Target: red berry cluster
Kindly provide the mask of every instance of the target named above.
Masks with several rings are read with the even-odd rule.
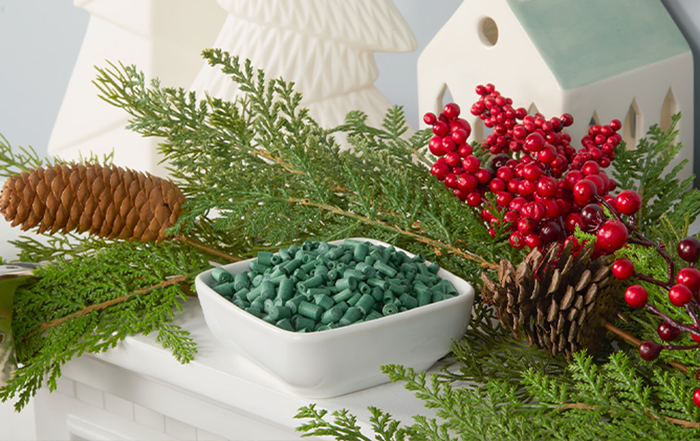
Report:
[[[577,150],[570,145],[571,137],[562,130],[573,124],[573,117],[567,114],[547,120],[540,114],[528,115],[524,108],[514,108],[512,99],[503,96],[490,84],[475,88],[479,98],[470,111],[482,120],[485,127],[494,129],[480,148],[494,156],[484,164],[474,153],[467,141],[471,128],[468,122],[460,117],[460,107],[453,103],[447,104],[439,116],[428,112],[424,117],[425,123],[432,126],[433,136],[429,144],[430,152],[439,157],[430,172],[452,190],[453,194],[472,207],[480,207],[487,198],[487,194],[492,193],[495,204],[488,202],[481,212],[483,219],[493,225],[489,232],[495,236],[495,228],[502,220],[511,231],[510,244],[516,248],[543,246],[563,239],[574,232],[576,225],[582,225],[581,209],[597,196],[607,196],[616,186],[603,169],[609,166],[614,157],[614,149],[622,139],[617,132],[622,124],[616,119],[606,126],[593,125],[582,141],[583,148]]]

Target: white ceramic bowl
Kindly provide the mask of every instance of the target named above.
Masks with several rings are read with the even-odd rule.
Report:
[[[390,381],[380,370],[381,365],[398,364],[418,370],[426,370],[450,351],[452,341],[462,337],[468,325],[475,292],[471,284],[440,268],[438,276],[451,282],[459,293],[455,297],[374,320],[319,332],[301,333],[286,331],[249,314],[221,296],[210,287],[214,283],[209,270],[197,276],[195,284],[207,325],[215,337],[226,346],[233,348],[253,362],[282,380],[290,392],[301,397],[319,399],[341,395]],[[224,266],[230,273],[235,274],[248,270],[249,260]],[[384,246],[389,244],[371,239],[354,238]],[[412,253],[396,248],[411,257]],[[339,244],[344,241],[337,241],[330,244]]]

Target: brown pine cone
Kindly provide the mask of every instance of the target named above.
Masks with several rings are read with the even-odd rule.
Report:
[[[155,240],[159,242],[166,238],[166,229],[174,225],[180,214],[185,198],[179,188],[172,182],[147,174],[113,166],[70,164],[57,164],[46,168],[40,167],[31,172],[24,172],[7,179],[0,195],[0,213],[14,226],[19,225],[25,230],[38,226],[38,232],[53,234],[59,231],[66,233],[73,231],[84,232],[111,239],[138,240],[146,242]]]
[[[614,279],[611,273],[611,267],[614,259],[611,255],[592,259],[593,245],[588,243],[576,254],[570,241],[563,249],[552,247],[545,256],[535,249],[515,268],[510,261],[501,261],[498,273],[499,283],[495,283],[482,273],[484,285],[484,298],[496,307],[497,315],[502,325],[510,329],[517,336],[524,336],[529,343],[545,350],[552,356],[562,354],[569,359],[573,353],[585,348],[592,354],[598,350],[605,334],[604,323],[615,316],[617,302],[614,297]]]

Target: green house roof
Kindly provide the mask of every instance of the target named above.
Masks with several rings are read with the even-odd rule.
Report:
[[[689,52],[690,48],[668,12],[659,0],[507,0],[508,4],[524,28],[563,89],[573,89],[684,53]]]

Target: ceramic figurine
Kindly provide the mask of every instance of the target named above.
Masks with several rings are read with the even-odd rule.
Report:
[[[688,159],[690,163],[680,177],[691,175],[693,156],[693,61],[690,47],[662,3],[655,0],[592,0],[584,2],[573,0],[466,0],[420,55],[418,67],[419,108],[421,112],[437,112],[448,89],[456,103],[473,103],[477,97],[473,89],[479,84],[492,83],[501,91],[520,103],[529,103],[530,113],[538,111],[548,118],[568,112],[574,116],[574,125],[567,130],[575,141],[582,138],[590,124],[606,124],[616,118],[624,122],[621,133],[628,146],[635,146],[653,124],[668,128],[672,115],[680,111],[683,117],[678,128],[684,148],[677,160]],[[474,136],[480,141],[487,133],[476,118],[465,111],[474,127]]]
[[[229,14],[213,46],[251,60],[256,68],[262,68],[268,78],[282,77],[295,83],[297,90],[304,94],[304,102],[312,115],[323,127],[331,127],[343,122],[347,113],[352,110],[361,110],[368,114],[369,124],[380,124],[387,109],[391,104],[374,85],[379,73],[373,56],[373,52],[403,52],[415,50],[417,43],[410,29],[391,0],[218,0],[220,4]],[[232,99],[236,93],[235,84],[217,69],[205,65],[191,88],[200,93],[207,93],[225,99]]]
[[[69,159],[88,158],[92,152],[100,157],[114,150],[114,163],[163,175],[156,151],[157,138],[144,138],[125,129],[129,116],[122,110],[111,106],[99,98],[97,88],[91,83],[97,73],[94,66],[107,67],[107,61],[134,64],[150,78],[159,77],[163,85],[178,87],[192,83],[201,65],[201,50],[211,46],[226,15],[213,0],[75,0],[73,5],[88,11],[91,15],[86,34],[48,145],[48,155]]]

